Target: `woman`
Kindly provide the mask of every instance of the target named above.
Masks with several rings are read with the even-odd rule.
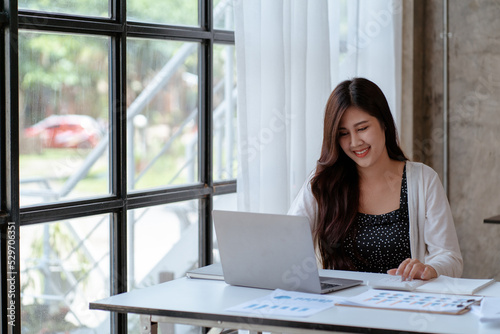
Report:
[[[325,109],[323,141],[321,154],[314,172],[302,188],[290,209],[289,214],[307,216],[310,220],[319,260],[324,268],[373,272],[386,272],[393,275],[401,275],[403,280],[421,279],[426,280],[442,275],[461,277],[463,264],[452,216],[446,196],[437,174],[429,167],[423,164],[408,161],[398,144],[397,131],[386,99],[379,87],[368,79],[356,78],[340,83],[331,94]]]

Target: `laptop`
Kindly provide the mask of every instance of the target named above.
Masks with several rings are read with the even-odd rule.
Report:
[[[297,216],[215,210],[213,216],[223,274],[225,282],[231,285],[268,289],[280,289],[312,293],[327,293],[358,285],[364,282],[359,280],[325,277],[320,278],[317,265],[310,226],[306,217]]]

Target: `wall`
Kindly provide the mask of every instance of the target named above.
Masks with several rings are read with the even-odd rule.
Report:
[[[500,214],[500,19],[500,0],[450,0],[448,9],[449,33],[449,94],[449,198],[464,259],[464,277],[481,278],[493,277],[500,281],[500,224],[484,224],[483,219]],[[441,34],[443,30],[442,0],[426,0],[421,2],[424,15],[420,18],[423,28],[423,48],[414,50],[415,54],[423,53],[424,61],[420,72],[423,85],[423,108],[413,110],[414,129],[413,148],[413,157],[430,165],[442,176],[443,160],[443,113],[443,42]]]

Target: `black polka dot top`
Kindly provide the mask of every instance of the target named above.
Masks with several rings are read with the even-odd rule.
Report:
[[[357,232],[355,236],[348,236],[344,242],[346,254],[352,259],[357,271],[381,273],[385,273],[390,269],[397,268],[404,259],[411,257],[410,249],[409,226],[406,173],[406,165],[403,172],[400,199],[400,205],[399,209],[380,215],[375,215],[360,213],[356,216]]]

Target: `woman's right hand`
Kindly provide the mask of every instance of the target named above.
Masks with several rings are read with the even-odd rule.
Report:
[[[429,280],[438,276],[436,270],[432,266],[424,264],[417,259],[413,259],[407,258],[400,264],[398,268],[391,269],[386,273],[393,275],[400,275],[402,280],[411,280],[416,279]]]

